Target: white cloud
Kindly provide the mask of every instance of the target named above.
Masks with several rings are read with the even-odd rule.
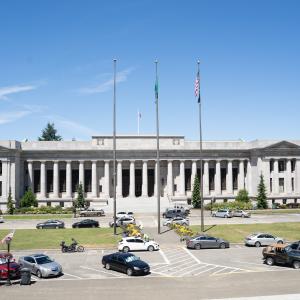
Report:
[[[93,94],[106,92],[112,88],[114,83],[114,79],[112,78],[100,84],[93,87],[90,87],[82,88],[79,90],[81,93],[88,94]],[[133,68],[129,68],[127,69],[117,73],[116,76],[116,82],[119,83],[121,82],[125,82],[130,74],[133,70]]]
[[[33,90],[37,88],[37,86],[31,85],[13,85],[15,86],[0,87],[0,99],[7,99],[7,97],[8,95],[22,92]]]
[[[13,122],[21,118],[30,114],[31,114],[31,111],[27,110],[22,110],[24,111],[13,111],[0,114],[0,124],[4,124]]]

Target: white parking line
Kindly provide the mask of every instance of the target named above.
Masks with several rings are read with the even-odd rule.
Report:
[[[204,273],[214,269],[218,267],[216,266],[212,266],[212,267],[202,271],[195,274],[193,275],[197,276]]]
[[[191,262],[191,258],[182,259],[184,258],[182,257],[183,258],[179,258],[177,259],[172,261],[172,265],[173,263],[180,264],[182,262],[188,261]]]
[[[230,267],[225,267],[217,271],[210,275],[211,276],[218,274],[225,270],[229,268]]]
[[[198,264],[202,264],[202,262],[191,253],[187,248],[183,247],[182,248],[183,250],[189,254],[187,255],[190,255]]]
[[[102,273],[110,275],[116,277],[121,277],[125,276],[122,274],[123,276],[120,276],[121,274],[117,275],[112,273],[97,269],[84,266],[80,266],[80,268],[85,269],[86,269]]]
[[[162,257],[163,257],[164,261],[168,264],[170,264],[170,261],[169,260],[163,251],[163,250],[160,249],[159,252]]]
[[[188,269],[195,268],[195,267],[194,263],[193,265],[183,268],[182,267],[179,271],[173,272],[172,276],[173,275],[176,273],[179,273]],[[184,276],[182,275],[187,274],[193,271],[194,270],[189,270],[191,271],[187,271],[185,272],[180,274],[180,276]]]
[[[76,275],[71,274],[64,272],[63,273],[63,274],[68,276],[73,277],[78,279],[82,279],[83,278]]]

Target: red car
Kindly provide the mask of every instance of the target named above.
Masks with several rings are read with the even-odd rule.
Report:
[[[10,279],[19,279],[20,277],[20,265],[14,261],[12,254],[8,253],[0,253],[0,280],[6,280],[8,276],[7,259],[10,258],[10,269],[9,267],[10,273]]]

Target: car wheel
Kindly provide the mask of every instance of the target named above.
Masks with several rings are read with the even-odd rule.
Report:
[[[196,250],[200,250],[201,249],[201,245],[200,244],[196,244],[195,247]]]
[[[101,215],[101,213],[97,213],[97,216],[100,217]]]
[[[260,247],[261,245],[261,243],[257,241],[256,243],[255,241],[255,247]]]
[[[266,260],[266,264],[270,266],[274,265],[274,259],[271,257],[267,257]]]
[[[300,261],[294,261],[293,264],[293,268],[295,269],[299,269],[300,267]]]
[[[65,253],[67,252],[67,248],[66,247],[62,247],[62,252]]]
[[[133,274],[133,270],[130,268],[128,268],[126,273],[127,273],[128,276],[132,276]]]
[[[240,217],[244,218],[246,216],[242,214],[242,216]]]
[[[106,263],[105,266],[106,269],[109,270],[110,270],[111,267],[109,263]]]
[[[281,240],[277,241],[277,244],[283,244],[283,242],[284,241]]]
[[[219,247],[221,248],[219,249],[225,249],[226,247],[225,243],[221,243]]]
[[[224,215],[224,218],[228,218],[228,215]]]
[[[96,226],[97,225],[92,225],[92,228],[95,228]]]
[[[155,251],[154,250],[154,247],[151,245],[150,245],[147,250],[151,252]]]
[[[36,274],[38,278],[42,278],[42,274],[40,270],[37,270]]]
[[[59,226],[54,227],[57,229],[59,229]]]
[[[130,251],[129,247],[125,246],[127,247],[123,247],[123,252],[126,253]]]
[[[80,245],[80,246],[77,247],[77,252],[84,252],[84,247]]]

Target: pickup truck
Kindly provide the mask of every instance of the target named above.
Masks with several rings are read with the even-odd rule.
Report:
[[[79,215],[82,217],[87,217],[96,216],[101,217],[99,216],[104,216],[105,214],[103,209],[88,208],[84,210],[81,210],[79,213]]]

